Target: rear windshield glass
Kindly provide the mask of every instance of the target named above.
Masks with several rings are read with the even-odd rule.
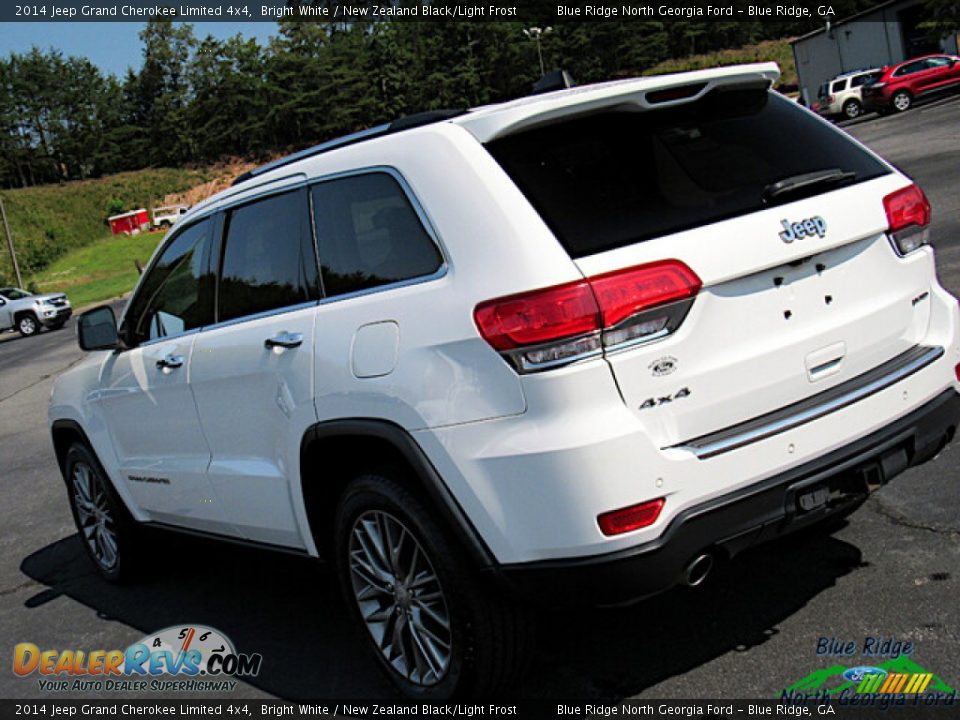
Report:
[[[887,168],[839,133],[786,98],[758,89],[715,90],[697,102],[658,110],[622,110],[603,112],[526,131],[487,143],[487,148],[531,202],[572,257],[581,257],[765,208],[764,190],[774,183],[801,174],[835,169],[854,174],[832,184],[812,186],[804,192],[780,195],[775,202],[788,202],[887,174]]]

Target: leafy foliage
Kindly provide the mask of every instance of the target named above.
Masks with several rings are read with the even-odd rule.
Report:
[[[142,65],[121,78],[105,75],[85,58],[65,57],[57,50],[34,50],[0,59],[0,187],[26,187],[149,167],[172,166],[233,156],[261,158],[423,110],[480,105],[525,94],[540,74],[535,44],[524,36],[522,23],[389,22],[323,23],[280,21],[277,34],[266,46],[240,35],[225,40],[195,36],[193,27],[154,19],[141,31]],[[547,66],[567,68],[580,83],[638,74],[670,58],[712,51],[811,29],[813,23],[706,22],[561,23],[543,37],[542,49]]]

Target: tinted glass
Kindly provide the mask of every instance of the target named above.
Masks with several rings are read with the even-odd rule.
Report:
[[[845,89],[847,82],[846,78],[842,80],[835,81],[832,86],[832,92],[837,93]]]
[[[917,61],[903,66],[896,71],[895,71],[894,75],[898,77],[916,73],[926,68],[926,65],[925,61]]]
[[[653,111],[608,111],[523,132],[487,144],[488,149],[517,184],[573,257],[579,257],[763,209],[765,187],[798,174],[836,168],[856,175],[849,183],[864,181],[887,173],[888,169],[837,132],[779,95],[758,90],[739,89],[713,92],[696,102]],[[838,187],[811,187],[808,196]],[[792,201],[804,196],[795,193],[778,200]]]
[[[310,231],[306,191],[298,190],[259,200],[231,211],[227,214],[219,295],[218,320],[222,321],[291,306],[319,298],[318,274]]]
[[[129,333],[129,340],[133,345],[147,340],[176,335],[211,323],[213,319],[213,276],[207,272],[208,260],[207,254],[212,224],[210,220],[204,220],[183,229],[168,245],[142,282],[128,316],[134,319],[134,324]]]
[[[22,290],[11,288],[5,289],[0,292],[5,297],[10,300],[14,300],[23,299],[31,296],[31,294]]]
[[[870,73],[853,78],[851,85],[853,87],[859,87],[865,85],[871,84],[877,81],[879,77],[879,73]]]
[[[318,246],[325,293],[329,296],[343,294],[432,274],[440,268],[443,259],[400,185],[393,177],[385,173],[370,173],[324,182],[312,188]]]
[[[928,69],[931,69],[943,67],[949,65],[949,59],[945,57],[937,57],[933,58],[928,58],[926,61],[926,65]]]

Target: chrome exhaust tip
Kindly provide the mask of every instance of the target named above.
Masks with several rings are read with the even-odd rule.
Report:
[[[713,567],[714,561],[712,555],[708,554],[701,554],[691,561],[686,569],[684,577],[685,584],[690,587],[696,587],[702,584],[709,574]]]

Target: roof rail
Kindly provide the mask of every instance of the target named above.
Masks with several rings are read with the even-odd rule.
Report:
[[[293,163],[303,159],[367,140],[405,130],[447,120],[465,113],[464,109],[442,109],[418,113],[402,117],[391,122],[372,127],[361,131],[337,138],[297,152],[243,173],[233,181],[232,186],[234,186],[273,170]]]

